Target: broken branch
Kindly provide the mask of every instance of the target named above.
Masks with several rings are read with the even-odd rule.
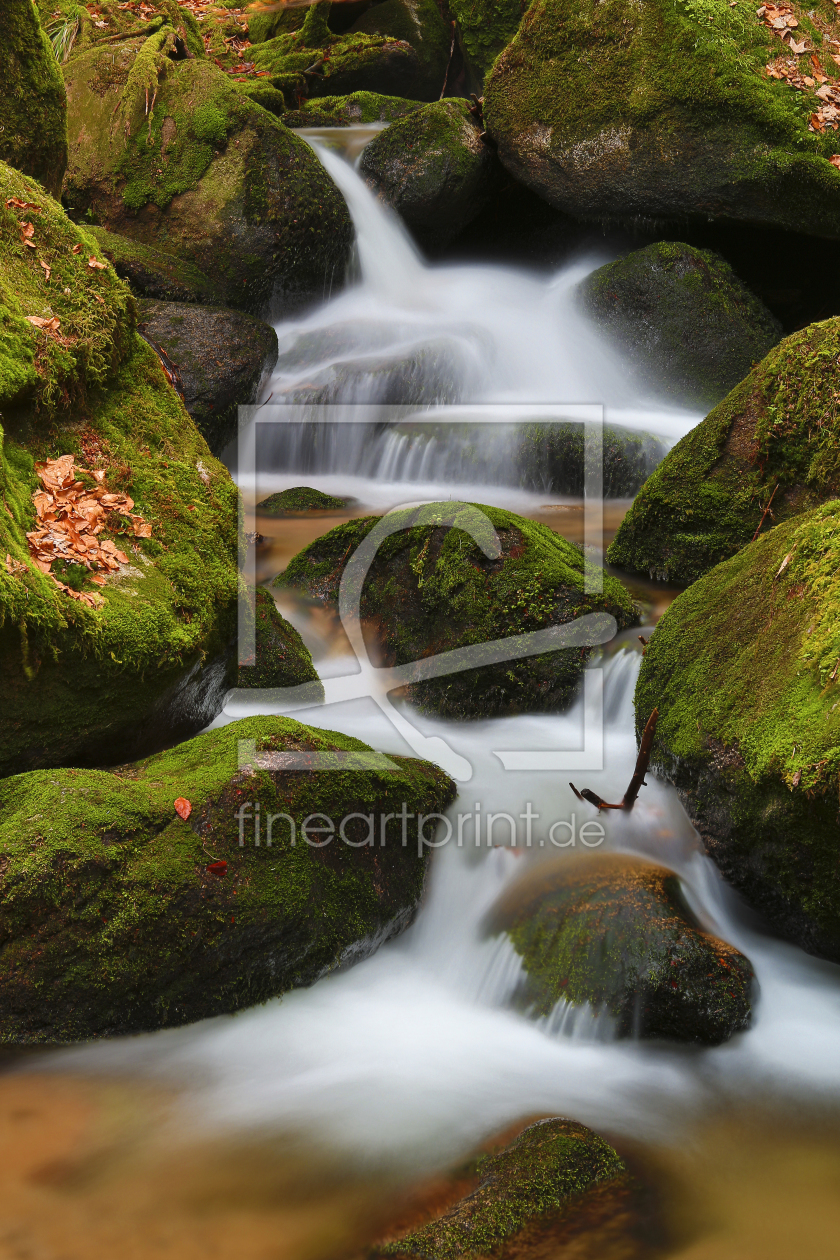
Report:
[[[569,784],[577,799],[588,802],[596,806],[599,812],[603,809],[632,810],[641,787],[646,785],[645,778],[648,768],[658,716],[658,709],[654,708],[647,722],[643,732],[634,772],[627,789],[621,802],[616,804],[607,802],[588,788],[578,791],[574,784]]]

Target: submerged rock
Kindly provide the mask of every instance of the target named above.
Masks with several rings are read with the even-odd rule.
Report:
[[[495,155],[480,139],[481,127],[469,112],[467,101],[443,100],[426,106],[393,123],[366,146],[360,164],[360,173],[383,201],[394,208],[421,244],[427,248],[442,248],[479,214],[491,195],[496,167]]]
[[[277,609],[271,594],[263,588],[257,588],[255,594],[254,615],[255,623],[255,655],[253,665],[239,665],[238,684],[239,688],[288,688],[308,685],[311,693],[311,702],[315,705],[324,701],[324,690],[312,661],[311,655],[297,630],[284,619]]]
[[[237,434],[238,406],[255,403],[261,382],[277,360],[277,334],[271,326],[248,314],[223,308],[144,299],[138,303],[138,331],[162,356],[165,363],[176,372],[186,408],[207,441],[212,452],[218,455]]]
[[[550,1117],[529,1126],[503,1150],[481,1156],[460,1175],[476,1187],[440,1216],[372,1250],[376,1260],[386,1257],[423,1257],[427,1260],[453,1260],[457,1257],[543,1256],[559,1254],[569,1230],[576,1236],[583,1216],[586,1235],[617,1214],[627,1215],[627,1202],[632,1193],[631,1179],[618,1153],[593,1131],[571,1120]],[[633,1257],[638,1254],[631,1237],[623,1236],[622,1256]],[[575,1237],[574,1254],[591,1257],[591,1251]]]
[[[781,326],[718,255],[679,243],[661,242],[632,253],[591,273],[581,284],[578,291],[585,310],[620,349],[639,383],[651,385],[661,394],[688,405],[713,405],[720,401],[781,338]]]
[[[645,654],[636,690],[637,719],[641,722],[654,704],[660,711],[652,764],[675,784],[690,817],[723,875],[780,933],[809,952],[840,962],[840,828],[838,824],[837,788],[840,769],[840,546],[840,501],[835,500],[783,523],[701,578],[678,597],[658,625]]]
[[[642,488],[606,554],[609,562],[627,570],[686,585],[749,543],[755,535],[840,493],[840,426],[836,416],[835,397],[840,387],[840,317],[805,328],[782,341],[698,426],[681,439]]]
[[[216,715],[230,681],[231,649],[236,627],[236,490],[225,468],[212,457],[151,349],[134,332],[134,301],[127,286],[99,256],[95,240],[76,227],[34,181],[0,163],[0,283],[2,326],[0,389],[3,424],[0,481],[5,511],[0,512],[0,774],[73,760],[114,762],[195,733]],[[69,486],[56,495],[44,493],[34,461],[69,455]],[[7,204],[12,198],[38,204],[35,251],[20,249],[21,222],[30,214]],[[107,546],[112,558],[104,570],[85,557]],[[37,259],[50,259],[50,279]]]
[[[108,230],[173,253],[211,276],[225,303],[260,313],[270,301],[288,305],[322,295],[325,284],[340,284],[352,243],[352,226],[344,200],[308,145],[248,98],[208,59],[175,59],[155,50],[156,35],[147,40],[126,40],[80,52],[67,63],[70,153],[64,196],[76,216],[88,215]],[[146,90],[154,108],[145,113]]]
[[[504,930],[522,960],[528,976],[519,1000],[536,1015],[549,1016],[559,1001],[606,1012],[615,1023],[615,1035],[717,1045],[749,1026],[754,975],[750,962],[733,947],[703,931],[685,901],[675,873],[636,858],[605,854],[583,858],[565,857],[548,870],[540,866],[507,893],[491,913],[490,926],[495,933]]]
[[[353,499],[329,495],[310,487],[298,486],[271,495],[256,505],[256,511],[265,515],[276,515],[297,514],[310,511],[337,510],[345,508]]]
[[[334,528],[295,556],[273,585],[302,591],[335,608],[342,574],[365,539],[383,521],[380,531],[395,530],[379,544],[361,591],[361,611],[369,651],[384,665],[419,664],[405,687],[411,700],[427,711],[460,719],[533,711],[557,711],[573,700],[590,649],[576,637],[560,650],[552,650],[553,642],[565,642],[561,626],[592,613],[588,641],[605,641],[636,618],[631,599],[622,585],[606,574],[602,596],[584,592],[584,559],[582,551],[546,527],[500,509],[477,505],[438,503],[380,518],[368,516]],[[429,658],[461,647],[468,650],[443,676],[424,675]],[[491,643],[521,635],[526,639],[503,645],[501,662],[494,664]],[[538,644],[527,640],[527,631],[547,632]],[[541,654],[523,658],[523,653],[538,648]]]
[[[0,1041],[7,1043],[62,1042],[177,1025],[249,1006],[313,981],[348,957],[363,957],[410,923],[423,890],[427,852],[401,842],[400,808],[430,815],[442,811],[454,796],[454,786],[442,770],[424,761],[394,757],[391,769],[375,768],[377,756],[358,740],[276,717],[256,717],[218,728],[147,760],[113,770],[41,770],[0,781],[0,851],[2,858]],[[361,768],[287,769],[288,756],[333,752],[358,755]],[[375,847],[366,845],[368,814],[374,817]],[[253,818],[261,810],[259,837]]]
[[[769,29],[749,6],[686,7],[659,0],[640,5],[631,0],[535,0],[526,13],[515,37],[495,62],[485,87],[485,118],[503,166],[557,208],[577,218],[632,223],[638,216],[681,221],[718,219],[759,224],[835,240],[840,238],[840,172],[830,163],[838,142],[832,129],[809,130],[809,115],[822,108],[816,78],[800,92],[766,74],[765,66],[789,55],[775,30]],[[822,75],[832,82],[837,73],[823,29],[834,29],[834,6],[819,0],[815,10],[798,12],[797,38],[806,42]]]
[[[213,305],[221,301],[221,295],[213,281],[198,268],[175,255],[98,227],[92,226],[85,229],[96,241],[104,257],[110,261],[118,275],[129,282],[133,291],[141,296],[169,302],[193,302]]]
[[[64,85],[52,46],[41,26],[33,0],[6,0],[3,9],[3,32],[0,41],[0,78],[4,86],[0,98],[0,160],[36,179],[52,195],[59,196],[68,154],[66,103]]]

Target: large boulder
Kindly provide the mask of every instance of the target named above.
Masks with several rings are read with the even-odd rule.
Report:
[[[168,302],[195,302],[213,305],[221,302],[221,294],[212,280],[192,264],[167,252],[95,226],[85,229],[94,237],[103,256],[111,263],[119,276],[128,281],[135,294]]]
[[[281,517],[317,511],[330,511],[343,510],[353,500],[330,495],[307,486],[297,486],[270,495],[256,505],[256,512],[264,515]]]
[[[349,27],[349,34],[361,33],[393,38],[409,44],[417,53],[418,65],[412,91],[418,100],[437,101],[442,93],[449,63],[451,43],[451,35],[448,23],[444,22],[436,0],[383,0],[372,6]]]
[[[280,306],[322,295],[325,284],[340,283],[353,238],[347,205],[309,147],[266,111],[250,100],[207,58],[178,57],[167,51],[165,26],[155,36],[100,45],[72,56],[66,67],[69,110],[70,160],[63,195],[76,217],[88,216],[107,229],[172,253],[211,275],[226,304],[260,312],[272,301]]]
[[[3,9],[3,34],[0,43],[0,76],[4,85],[0,100],[0,159],[38,180],[51,194],[58,196],[67,162],[67,112],[64,85],[53,49],[40,24],[38,14],[31,0],[6,0]]]
[[[238,687],[243,688],[275,689],[307,686],[313,704],[323,703],[324,691],[310,654],[298,631],[284,619],[277,609],[273,597],[265,588],[259,587],[255,590],[252,608],[255,633],[253,660],[248,664],[240,664],[238,675]]]
[[[749,543],[758,532],[840,494],[839,426],[834,401],[840,386],[840,319],[836,318],[805,328],[782,341],[694,430],[681,439],[642,488],[606,554],[609,562],[623,569],[686,585]]]
[[[682,895],[678,878],[669,870],[632,857],[593,854],[577,859],[568,857],[554,864],[549,874],[539,867],[507,892],[491,914],[492,931],[504,931],[522,960],[527,978],[518,998],[536,1016],[550,1016],[559,1003],[606,1012],[614,1022],[615,1035],[717,1045],[749,1026],[754,975],[750,962],[732,946],[703,932]]]
[[[491,195],[497,165],[494,153],[480,138],[480,126],[470,113],[466,101],[451,99],[429,104],[392,123],[366,146],[360,164],[360,173],[383,201],[395,209],[421,244],[427,248],[442,248],[479,214]]]
[[[505,167],[554,206],[580,219],[632,222],[639,216],[706,223],[710,218],[759,224],[831,239],[840,239],[840,172],[830,161],[839,145],[835,133],[820,115],[825,101],[825,80],[833,81],[837,72],[824,31],[833,28],[836,13],[830,0],[816,0],[813,10],[800,12],[796,35],[808,53],[807,68],[790,70],[790,53],[777,31],[748,5],[682,6],[664,0],[534,0],[514,38],[495,63],[485,87],[485,119]],[[818,131],[809,124],[809,115],[817,116]]]
[[[272,327],[251,315],[218,307],[143,299],[138,302],[138,331],[162,356],[163,362],[175,373],[186,407],[214,454],[218,455],[237,434],[238,407],[255,402],[262,381],[277,360],[277,335]]]
[[[760,300],[738,279],[728,264],[718,255],[679,243],[661,242],[632,253],[591,273],[577,288],[584,310],[618,347],[639,385],[653,387],[657,393],[690,406],[713,406],[735,387],[781,338],[782,328]]]
[[[552,651],[553,630],[592,613],[591,635],[605,640],[635,619],[634,607],[628,593],[615,579],[605,575],[603,594],[585,593],[583,551],[546,527],[498,508],[440,502],[384,518],[365,517],[334,528],[295,556],[274,586],[302,591],[329,606],[336,607],[343,572],[362,543],[381,520],[394,531],[381,542],[362,586],[360,607],[369,650],[385,665],[404,665],[459,648],[469,649],[456,672],[407,683],[407,695],[422,708],[445,716],[464,718],[561,709],[573,700],[589,650],[583,643]],[[483,644],[541,630],[546,632],[535,656],[522,658],[515,642],[504,649],[502,662],[482,664]]]
[[[231,677],[231,650],[236,627],[236,492],[227,470],[212,457],[151,349],[134,330],[134,302],[128,287],[98,255],[96,241],[75,226],[34,181],[0,163],[0,402],[4,429],[0,467],[4,511],[0,512],[0,774],[73,760],[112,763],[193,734],[217,714]]]
[[[652,765],[674,783],[690,817],[724,876],[779,932],[808,951],[840,963],[840,826],[838,822],[838,775],[840,771],[840,547],[840,501],[835,500],[780,525],[701,578],[678,597],[658,625],[645,654],[636,690],[637,720],[642,723],[655,704],[660,712]]]
[[[363,957],[411,922],[423,890],[428,848],[401,842],[400,808],[429,815],[440,813],[454,797],[454,786],[443,772],[427,762],[397,757],[385,768],[361,741],[280,718],[256,717],[216,729],[155,757],[114,770],[42,770],[0,781],[0,846],[3,892],[0,916],[0,1041],[7,1043],[62,1042],[177,1025],[249,1006],[315,980],[345,959]],[[333,754],[336,765],[302,772],[299,762],[308,754]],[[376,841],[367,844],[370,815]]]

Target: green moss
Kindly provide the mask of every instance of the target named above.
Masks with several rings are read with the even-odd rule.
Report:
[[[442,1217],[417,1228],[399,1240],[376,1249],[375,1256],[420,1256],[432,1260],[453,1260],[457,1257],[481,1257],[519,1254],[518,1247],[537,1228],[555,1225],[590,1191],[607,1183],[616,1191],[626,1182],[626,1167],[616,1152],[602,1139],[580,1124],[560,1118],[543,1120],[529,1127],[504,1150],[478,1158],[473,1171],[479,1187]]]
[[[763,530],[840,493],[840,434],[836,400],[840,383],[840,318],[809,326],[785,339],[702,422],[676,445],[639,493],[607,553],[609,563],[664,579],[688,584],[748,543],[761,525]],[[772,495],[772,515],[763,515]]]
[[[136,293],[161,300],[213,304],[220,301],[220,295],[213,282],[198,268],[174,255],[98,227],[86,228],[87,234],[95,239],[103,257],[110,261],[118,275],[129,282]]]
[[[256,510],[265,515],[279,515],[312,511],[345,509],[349,499],[329,495],[309,487],[299,486],[276,493],[257,504]]]
[[[254,12],[248,14],[248,37],[252,44],[263,43],[279,35],[291,33],[300,29],[305,19],[307,11],[305,6],[283,8],[278,11],[264,13]]]
[[[782,53],[780,41],[757,20],[754,7],[720,0],[656,0],[641,6],[626,0],[534,0],[515,37],[495,63],[485,91],[485,117],[505,165],[554,206],[579,216],[603,219],[647,215],[676,218],[720,216],[776,225],[834,239],[840,234],[840,173],[827,162],[837,146],[834,132],[809,133],[808,118],[818,103],[811,90],[799,92],[766,77],[764,65]],[[823,32],[838,34],[837,18],[829,0],[817,0],[810,16],[800,9],[798,34],[812,43],[828,77],[836,71]]]
[[[528,5],[528,0],[449,0],[449,9],[458,24],[458,38],[470,79],[470,87],[480,93],[486,76],[496,58],[514,37]]]
[[[108,772],[97,770],[38,771],[0,781],[0,849],[3,885],[0,944],[7,993],[0,1021],[0,1040],[7,1042],[64,1041],[179,1024],[252,1005],[318,978],[348,953],[360,952],[408,924],[422,892],[427,854],[402,841],[401,803],[412,813],[438,813],[453,799],[455,787],[440,769],[421,761],[394,757],[394,770],[354,769],[304,772],[260,765],[260,755],[289,751],[369,752],[364,744],[337,733],[313,730],[289,719],[257,717],[219,728],[145,761]],[[330,844],[317,849],[303,841],[302,823],[314,813],[329,815],[337,827],[351,814],[374,814],[375,846],[359,845],[369,831],[364,818],[345,823],[346,844],[336,834]],[[253,821],[241,835],[237,812],[245,802],[262,806],[260,845],[256,846]],[[254,740],[258,760],[239,764],[239,740]],[[193,808],[187,822],[177,817],[173,802],[182,796]],[[227,863],[223,876],[206,869],[219,861]],[[269,847],[268,816],[275,816]]]
[[[496,529],[503,550],[499,560],[489,560],[463,530],[440,525],[442,504],[433,504],[404,514],[405,528],[384,540],[362,588],[361,614],[370,626],[370,647],[386,664],[405,664],[432,655],[556,625],[604,608],[622,626],[632,624],[634,614],[630,597],[618,582],[606,575],[603,596],[584,594],[584,561],[582,551],[546,527],[499,509],[477,504]],[[561,708],[573,698],[588,651],[575,648],[452,674],[433,681],[412,683],[406,688],[412,700],[427,710],[458,718]],[[300,589],[334,607],[345,563],[380,518],[368,517],[336,527],[296,556],[274,585]]]
[[[676,600],[658,626],[645,655],[635,697],[640,721],[655,703],[661,710],[654,753],[656,763],[676,784],[709,849],[724,873],[783,933],[813,951],[840,961],[840,899],[836,875],[838,856],[838,787],[840,783],[840,703],[837,578],[840,503],[836,500],[783,523],[698,580]]]
[[[307,101],[302,104],[302,113],[315,119],[322,117],[329,117],[353,122],[370,123],[380,121],[391,122],[421,108],[421,103],[398,97],[384,96],[373,92],[359,91],[345,96],[326,96]]]
[[[263,588],[257,588],[254,611],[256,635],[256,652],[253,666],[239,666],[238,686],[244,688],[285,688],[312,684],[312,703],[323,703],[324,692],[310,654],[298,632],[279,613],[269,592]]]
[[[451,39],[449,25],[443,18],[436,0],[385,0],[372,6],[350,27],[350,32],[384,36],[407,43],[417,52],[418,70],[413,90],[420,100],[437,100],[442,92],[449,62]]]
[[[57,195],[67,163],[67,125],[64,87],[52,47],[42,28],[32,0],[7,0],[3,13],[3,37],[0,43],[0,72],[4,88],[0,100],[0,159],[36,179],[50,192]]]

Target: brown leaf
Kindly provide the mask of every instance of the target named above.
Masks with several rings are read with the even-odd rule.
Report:
[[[34,316],[27,316],[24,318],[34,326],[47,332],[55,332],[60,326],[60,321],[58,317],[54,316],[48,320]]]
[[[30,210],[40,214],[42,207],[34,203],[24,201],[16,197],[8,198],[5,205],[9,208],[21,210]]]
[[[46,281],[49,281],[51,277],[51,267],[41,259],[38,259],[39,263],[45,272],[45,277]]]
[[[106,583],[106,578],[98,573],[92,573],[90,576],[90,580],[95,584],[99,586],[104,586]]]
[[[19,561],[13,559],[8,552],[5,559],[6,570],[8,574],[13,576],[27,571],[27,566]]]
[[[83,247],[81,243],[77,243],[72,247],[71,252],[75,255],[79,254],[82,250]]]
[[[188,819],[192,811],[191,803],[187,799],[179,797],[175,800],[174,805],[175,810],[179,817],[184,820]]]
[[[831,165],[840,170],[840,154],[834,154],[828,159]]]
[[[798,44],[791,38],[789,45],[792,52],[797,55],[803,54],[806,50],[806,46],[804,40]]]
[[[107,268],[107,263],[99,262],[94,256],[90,256],[88,260],[88,268],[95,270],[102,270]]]

